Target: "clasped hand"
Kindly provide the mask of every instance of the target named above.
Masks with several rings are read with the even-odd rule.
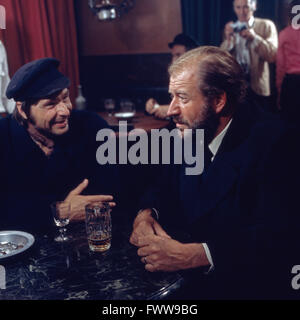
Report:
[[[151,217],[149,213],[142,213],[142,217],[137,217],[135,222],[133,231],[130,238],[130,243],[131,243],[139,248],[137,254],[141,257],[141,261],[145,264],[145,269],[151,272],[158,271],[175,271],[199,267],[209,265],[203,246],[199,243],[183,244],[173,239],[167,234],[156,220]]]

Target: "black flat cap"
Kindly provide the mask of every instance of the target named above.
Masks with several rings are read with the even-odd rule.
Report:
[[[60,63],[56,58],[43,58],[28,63],[19,68],[13,76],[7,88],[6,93],[7,98],[12,98],[16,101],[24,101],[34,99],[40,99],[49,97],[49,96],[70,86],[70,80],[57,70]]]
[[[182,45],[184,46],[189,50],[193,49],[199,46],[198,44],[195,40],[188,36],[182,33],[177,35],[176,35],[173,41],[168,44],[169,48],[171,48],[172,49],[174,45]]]

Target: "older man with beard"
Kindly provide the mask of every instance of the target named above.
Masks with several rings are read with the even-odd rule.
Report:
[[[88,112],[72,110],[72,105],[69,95],[69,79],[58,71],[59,61],[53,58],[44,58],[27,63],[18,70],[12,78],[7,89],[7,97],[12,98],[17,102],[14,114],[0,121],[0,147],[1,151],[0,164],[0,212],[0,230],[9,228],[33,231],[41,231],[50,227],[52,223],[50,204],[55,201],[64,201],[70,203],[70,220],[75,221],[85,219],[85,205],[92,201],[110,201],[114,205],[112,194],[113,190],[112,182],[115,178],[115,169],[98,165],[96,161],[96,134],[100,129],[108,127],[105,121],[97,115]]]
[[[185,164],[178,166],[169,166],[154,187],[143,199],[141,208],[134,222],[130,242],[139,248],[137,252],[148,271],[184,271],[187,280],[185,289],[179,298],[272,298],[289,294],[291,264],[296,262],[293,258],[293,238],[299,233],[298,213],[294,209],[296,193],[291,186],[293,182],[299,184],[299,171],[295,169],[299,160],[295,154],[287,159],[286,154],[292,151],[297,138],[290,128],[275,117],[243,102],[246,88],[242,69],[234,58],[226,51],[213,47],[200,47],[185,54],[169,67],[170,81],[169,89],[172,99],[168,112],[173,118],[178,129],[182,132],[186,129],[205,129],[205,158],[209,154],[209,163],[200,176],[188,176],[185,172]]]

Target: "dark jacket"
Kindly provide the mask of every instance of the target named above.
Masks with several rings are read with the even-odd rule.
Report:
[[[299,240],[299,208],[297,198],[300,183],[298,166],[300,162],[297,149],[300,134],[274,116],[265,114],[252,106],[242,105],[237,111],[214,160],[203,177],[184,175],[184,166],[172,166],[166,169],[158,184],[145,197],[142,203],[142,207],[156,207],[160,213],[160,222],[163,227],[183,231],[189,235],[187,242],[207,242],[216,269],[206,279],[210,279],[209,284],[210,296],[218,298],[268,298],[287,297],[291,291],[291,270],[293,265],[298,264]],[[196,292],[205,297],[205,289],[193,277]]]
[[[107,123],[96,114],[83,111],[73,111],[69,121],[70,130],[64,136],[57,138],[54,153],[48,158],[30,137],[26,129],[22,126],[11,116],[0,120],[0,148],[1,152],[0,163],[0,230],[13,229],[28,231],[46,230],[52,223],[50,205],[51,201],[63,200],[85,177],[91,181],[83,194],[110,194],[115,193],[112,184],[116,179],[116,173],[115,168],[107,166],[100,166],[96,161],[96,152],[100,142],[96,142],[96,134],[100,129],[108,127]]]

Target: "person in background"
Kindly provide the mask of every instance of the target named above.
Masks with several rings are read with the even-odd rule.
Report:
[[[186,136],[186,129],[204,130],[204,172],[200,175],[188,175],[186,169],[191,168],[187,163],[165,166],[155,185],[144,197],[134,222],[130,242],[138,248],[137,252],[147,271],[154,272],[163,271],[167,272],[180,271],[186,276],[186,285],[180,298],[191,299],[264,299],[283,297],[288,298],[287,294],[293,292],[290,283],[291,268],[298,261],[299,243],[298,239],[300,226],[298,205],[299,175],[299,157],[295,149],[298,139],[291,127],[275,115],[265,112],[257,106],[245,102],[246,88],[243,71],[233,56],[218,47],[200,47],[186,53],[173,63],[169,69],[170,80],[169,91],[172,97],[168,112],[182,135]],[[202,142],[196,139],[194,148]]]
[[[6,96],[6,91],[8,84],[10,80],[8,68],[7,56],[6,51],[4,45],[0,39],[0,95],[1,93],[0,102],[0,113],[7,113],[11,114],[13,111],[15,107],[15,101],[12,99],[8,99]]]
[[[224,34],[224,40],[221,45],[221,48],[226,50],[233,54],[241,66],[244,72],[250,86],[250,97],[256,101],[260,105],[268,111],[274,111],[270,99],[271,92],[270,85],[270,78],[269,63],[275,63],[278,44],[278,36],[276,27],[272,21],[265,19],[255,18],[254,15],[257,5],[257,0],[234,0],[233,5],[234,11],[238,19],[235,23],[232,20],[225,25]]]
[[[0,164],[0,229],[20,229],[26,231],[40,231],[49,229],[53,222],[50,208],[50,204],[55,201],[65,201],[70,203],[70,221],[76,221],[85,219],[85,205],[92,201],[109,201],[114,206],[112,193],[113,189],[112,183],[116,180],[114,168],[98,165],[96,161],[96,135],[99,129],[109,127],[104,120],[95,114],[84,111],[73,110],[69,95],[69,79],[58,71],[59,61],[53,58],[43,58],[23,65],[13,76],[6,92],[7,98],[13,98],[16,102],[16,107],[13,115],[0,120],[0,147],[1,151]]]
[[[299,121],[300,111],[300,106],[298,92],[300,85],[300,25],[293,25],[293,20],[296,14],[292,12],[293,7],[300,5],[300,0],[293,0],[289,6],[289,25],[279,33],[279,45],[276,62],[276,81],[278,96],[279,108],[284,118],[290,121]]]
[[[198,45],[195,40],[194,40],[190,37],[182,33],[175,36],[173,41],[168,44],[169,47],[171,51],[172,58],[172,62],[173,62],[186,52],[197,47]],[[155,99],[151,98],[147,100],[146,105],[146,111],[150,114],[154,115],[156,117],[161,119],[165,119],[167,116],[168,105],[160,105]]]

